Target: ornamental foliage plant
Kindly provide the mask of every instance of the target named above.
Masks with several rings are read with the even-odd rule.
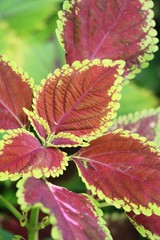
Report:
[[[28,231],[28,240],[39,240],[38,231],[52,224],[51,239],[78,240],[111,240],[112,236],[103,217],[100,203],[105,203],[123,209],[133,225],[143,236],[152,239],[160,239],[160,226],[159,222],[160,210],[160,179],[159,124],[160,112],[159,108],[145,111],[116,118],[116,112],[120,106],[119,102],[123,85],[131,79],[144,68],[148,66],[148,62],[153,59],[153,55],[157,50],[157,40],[152,8],[154,3],[150,0],[136,0],[132,1],[124,0],[64,0],[63,10],[58,13],[59,19],[57,23],[57,35],[66,53],[66,63],[61,69],[57,69],[44,80],[40,86],[35,85],[31,78],[5,56],[0,56],[0,127],[3,138],[0,143],[0,181],[18,181],[17,185],[18,189],[17,196],[22,212],[18,211],[0,195],[0,199]],[[74,162],[78,170],[79,176],[86,185],[87,193],[78,194],[49,182],[47,178],[54,180],[64,173],[70,161]],[[39,222],[39,209],[46,215],[43,219]]]

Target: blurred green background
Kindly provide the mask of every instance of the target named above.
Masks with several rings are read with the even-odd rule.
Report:
[[[65,63],[64,56],[64,52],[57,40],[55,32],[56,27],[57,13],[62,7],[63,0],[0,0],[0,54],[4,54],[23,68],[34,79],[36,84],[40,84],[41,80],[58,67],[60,67]],[[159,52],[157,52],[154,59],[150,64],[148,68],[143,70],[136,78],[123,88],[121,103],[121,107],[118,112],[118,114],[124,114],[141,110],[145,108],[154,108],[159,106],[160,96],[160,69]],[[75,170],[75,167],[71,164],[65,174],[58,180],[54,180],[53,182],[60,185],[66,186],[71,190],[78,192],[85,191],[85,189]],[[0,184],[0,194],[3,194],[8,200],[14,204],[16,204],[15,191],[16,193],[15,183],[7,181]],[[4,223],[5,220],[4,215],[8,214],[1,204],[0,206],[0,240],[7,239],[12,239],[12,236],[8,233],[1,229],[2,228],[8,229]],[[155,0],[155,5],[154,9],[155,13],[155,19],[157,23],[156,27],[158,32],[158,38],[160,31],[160,0]],[[126,240],[132,240],[132,236],[130,234],[128,239],[126,232],[121,239]],[[137,233],[133,233],[133,239],[135,240],[142,239]],[[108,211],[114,212],[115,208]],[[117,226],[115,222],[114,226],[113,228]],[[16,231],[20,231],[18,227]],[[123,220],[122,222],[121,229],[123,224]],[[13,227],[15,231],[16,227]],[[113,231],[117,231],[114,228]],[[18,232],[13,231],[17,234]]]

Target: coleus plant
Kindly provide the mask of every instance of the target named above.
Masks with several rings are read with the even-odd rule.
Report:
[[[159,221],[160,209],[160,157],[158,135],[160,110],[151,110],[115,119],[117,110],[119,106],[120,93],[124,82],[132,78],[143,68],[148,66],[148,61],[152,60],[153,54],[157,49],[157,41],[152,9],[153,5],[152,0],[137,0],[133,1],[123,0],[71,0],[64,2],[63,9],[59,14],[57,34],[66,52],[66,65],[50,74],[47,79],[42,81],[41,86],[34,86],[33,80],[12,62],[2,55],[0,59],[0,109],[1,113],[0,126],[3,137],[0,143],[0,181],[11,180],[16,182],[19,178],[17,196],[23,214],[19,214],[1,195],[0,199],[28,230],[28,239],[33,240],[38,239],[38,231],[48,224],[52,225],[51,237],[55,239],[74,240],[113,239],[100,209],[99,201],[104,201],[108,204],[124,210],[131,221],[141,234],[152,239],[160,239]],[[77,194],[47,181],[48,177],[56,178],[65,171],[69,161],[73,161],[77,167],[79,175],[86,186],[88,193]],[[38,215],[39,209],[49,216],[39,223]],[[74,153],[70,155],[70,149],[75,149]],[[26,213],[31,210],[28,218]],[[147,124],[147,128],[142,127]]]

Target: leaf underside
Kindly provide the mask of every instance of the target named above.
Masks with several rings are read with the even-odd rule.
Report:
[[[103,0],[86,0],[80,1],[78,0],[64,1],[63,11],[59,11],[58,29],[57,34],[66,52],[66,59],[67,63],[71,64],[76,60],[81,60],[88,59],[92,60],[96,58],[102,59],[109,58],[113,60],[121,59],[126,61],[125,76],[128,75],[127,78],[133,78],[135,74],[139,72],[140,69],[148,66],[147,62],[153,58],[153,53],[158,50],[155,45],[158,41],[155,37],[157,33],[154,28],[155,24],[153,17],[153,11],[151,10],[153,6],[153,1],[137,0],[132,1],[124,0],[116,0],[118,1],[110,0],[105,1]]]
[[[10,130],[8,135],[3,137],[6,138],[0,142],[0,180],[8,180],[6,179],[16,180],[21,177],[26,176],[33,176],[37,178],[44,176],[49,177],[50,175],[53,177],[59,176],[64,170],[67,163],[67,159],[66,154],[54,148],[43,148],[39,141],[30,133],[25,130],[18,129],[16,130]]]
[[[43,82],[43,86],[38,90],[35,97],[33,106],[35,113],[45,120],[49,127],[50,132],[53,136],[52,140],[55,145],[54,139],[58,134],[67,133],[74,135],[82,140],[89,141],[102,134],[111,125],[110,121],[116,116],[115,113],[119,106],[118,101],[120,97],[121,84],[122,80],[121,75],[123,72],[123,68],[124,64],[123,61],[117,61],[113,62],[110,60],[93,60],[91,63],[88,59],[82,62],[74,62],[72,66],[64,65],[62,69],[57,69],[54,73],[48,77],[47,81]],[[72,138],[73,142],[74,138]]]
[[[154,142],[157,148],[160,148],[160,139],[159,135],[160,127],[160,108],[156,108],[158,109],[154,109],[144,110],[140,112],[136,112],[132,114],[131,113],[127,115],[121,116],[114,121],[114,123],[109,130],[111,132],[117,129],[123,128],[121,129],[125,130],[129,130],[132,133],[137,133],[141,136],[143,136],[147,138],[147,140],[152,141]]]
[[[88,196],[83,194],[79,194],[71,192],[64,188],[53,185],[42,180],[37,179],[33,178],[29,178],[26,180],[21,180],[18,184],[19,189],[17,193],[18,201],[22,209],[26,209],[35,206],[40,206],[42,211],[49,214],[51,217],[51,223],[53,222],[54,225],[52,229],[52,236],[57,239],[72,240],[80,239],[87,240],[91,239],[100,240],[110,240],[112,239],[108,230],[105,226],[105,222],[102,218],[102,213],[100,209],[98,209],[97,204],[92,198]],[[56,238],[58,233],[59,231],[59,238]]]
[[[148,217],[142,214],[138,215],[136,215],[132,212],[131,212],[127,214],[131,222],[140,233],[143,237],[147,237],[152,240],[160,240],[160,216],[155,216],[157,215],[153,214],[152,215]]]
[[[117,208],[122,207],[128,212],[132,210],[137,214],[142,213],[146,215],[150,215],[153,213],[160,215],[160,196],[159,192],[160,186],[160,159],[159,152],[147,142],[145,138],[139,138],[137,134],[133,135],[126,131],[116,131],[116,132],[107,134],[100,138],[91,142],[89,147],[81,149],[74,158],[79,171],[79,173],[86,185],[94,194],[98,194],[100,199],[104,199],[111,204],[114,204]]]
[[[8,61],[6,57],[2,56],[0,56],[0,110],[1,114],[0,123],[0,129],[4,129],[5,130],[19,128],[23,126],[28,125],[28,120],[26,115],[23,111],[23,107],[25,107],[30,110],[31,110],[32,106],[32,92],[33,84],[31,79],[29,79],[28,75],[21,70],[21,69],[14,65],[14,63]]]

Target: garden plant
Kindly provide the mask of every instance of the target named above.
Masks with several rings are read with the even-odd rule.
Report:
[[[17,190],[16,194],[21,211],[18,210],[13,206],[0,194],[0,200],[12,213],[27,230],[29,240],[38,240],[40,230],[51,224],[51,238],[55,240],[111,240],[112,237],[102,212],[101,205],[113,206],[124,211],[134,226],[143,236],[152,239],[160,239],[160,138],[160,108],[152,109],[116,118],[122,88],[127,84],[144,68],[148,67],[149,61],[153,59],[154,53],[158,50],[155,26],[153,18],[153,0],[69,0],[64,2],[63,9],[58,14],[57,28],[56,32],[59,40],[65,51],[66,64],[48,75],[47,79],[42,81],[40,86],[35,84],[23,70],[5,56],[1,54],[0,61],[0,127],[3,137],[0,143],[0,181],[17,181]],[[76,193],[53,183],[56,178],[62,175],[71,161],[76,165],[79,175],[86,187],[86,193]],[[39,216],[40,211],[45,215],[41,220]],[[13,239],[23,239],[19,235]],[[48,180],[52,179],[52,183]]]

